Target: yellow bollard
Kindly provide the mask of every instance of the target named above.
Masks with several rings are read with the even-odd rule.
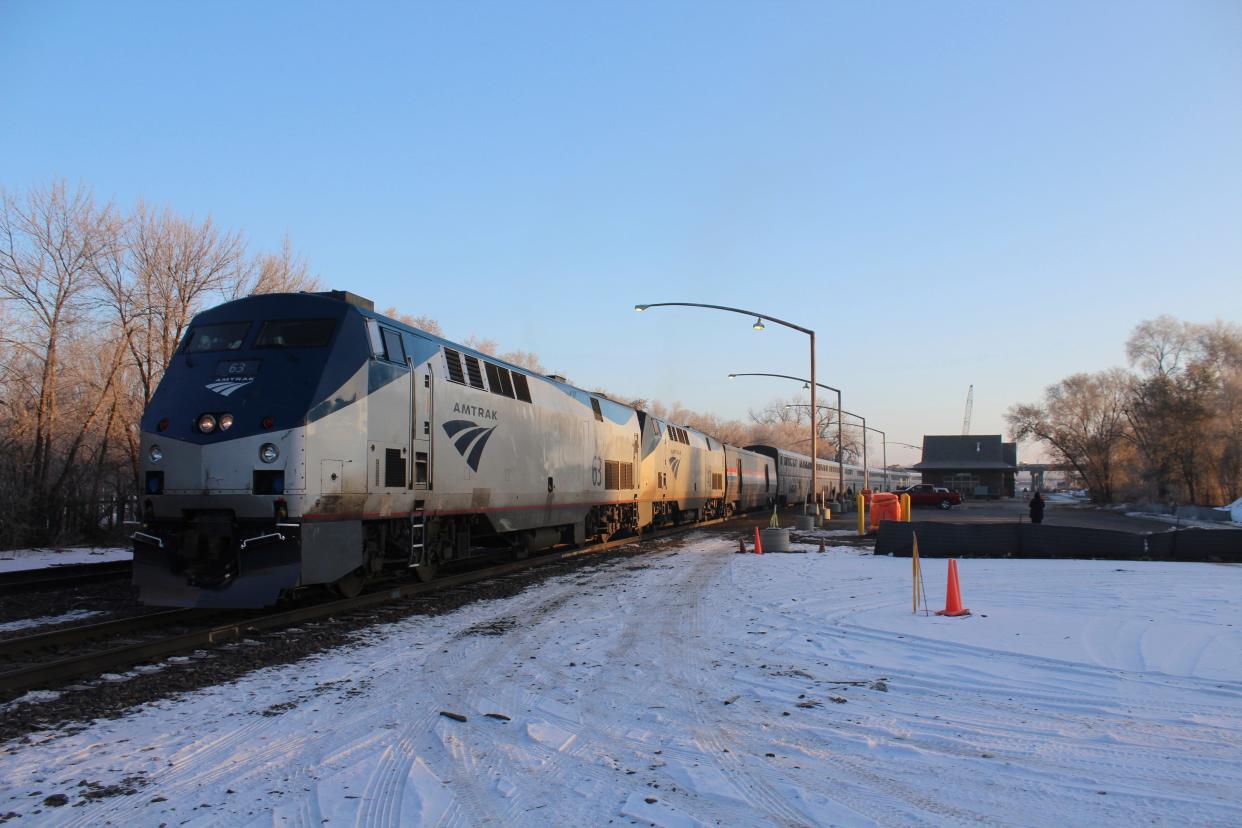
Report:
[[[856,498],[858,512],[857,527],[859,536],[866,536],[866,499],[862,494],[858,494]]]
[[[901,497],[902,520],[905,522],[912,522],[912,517],[911,513],[912,507],[911,496],[907,493],[903,493]]]

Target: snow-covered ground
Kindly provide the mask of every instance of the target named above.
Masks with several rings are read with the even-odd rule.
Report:
[[[449,615],[417,618],[366,632],[357,645],[101,722],[73,735],[43,735],[36,744],[0,745],[0,816],[15,812],[14,824],[592,826],[1009,824],[1014,825],[1242,825],[1242,567],[1202,564],[1043,560],[970,560],[959,563],[963,595],[974,616],[952,620],[911,614],[910,562],[835,548],[824,554],[740,555],[729,540],[699,537],[685,546],[553,579],[512,598],[470,605]],[[940,606],[944,598],[945,560],[924,560],[928,595]],[[64,808],[42,804],[56,793],[68,797]]]
[[[109,548],[75,547],[73,548],[42,548],[7,550],[0,551],[0,572],[7,572],[76,564],[132,560],[132,550],[128,548]]]

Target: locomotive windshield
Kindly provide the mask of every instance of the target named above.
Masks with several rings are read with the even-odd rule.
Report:
[[[250,322],[238,322],[196,326],[189,331],[182,349],[184,353],[194,353],[231,350],[237,350],[241,348],[250,326]]]
[[[310,347],[322,347],[328,345],[335,326],[335,319],[291,319],[268,321],[264,323],[254,344],[253,348]]]

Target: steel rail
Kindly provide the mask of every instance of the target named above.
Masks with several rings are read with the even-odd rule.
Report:
[[[188,609],[175,609],[90,624],[82,624],[14,637],[0,639],[0,659],[11,659],[21,654],[30,653],[161,626],[167,627],[200,621],[206,616],[223,612],[216,610]]]
[[[53,587],[57,585],[104,579],[114,579],[130,575],[132,571],[131,561],[111,561],[98,563],[74,564],[0,573],[0,593],[10,593],[32,588]]]
[[[693,524],[581,548],[564,550],[537,557],[441,577],[426,583],[412,583],[383,588],[358,596],[254,617],[162,639],[124,646],[26,667],[0,673],[0,693],[12,694],[27,690],[45,688],[56,683],[88,674],[126,667],[190,650],[227,643],[253,633],[378,606],[412,597],[474,583],[587,555],[609,551],[724,523],[725,519],[714,519]]]

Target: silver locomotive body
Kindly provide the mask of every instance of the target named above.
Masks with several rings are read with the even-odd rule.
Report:
[[[146,603],[181,606],[258,607],[309,585],[333,585],[347,594],[381,571],[411,569],[428,578],[442,562],[501,548],[523,552],[639,528],[639,414],[634,409],[487,357],[374,314],[369,302],[345,294],[251,297],[199,314],[142,419],[143,527],[134,534],[135,580]],[[298,336],[315,323],[318,336]]]

